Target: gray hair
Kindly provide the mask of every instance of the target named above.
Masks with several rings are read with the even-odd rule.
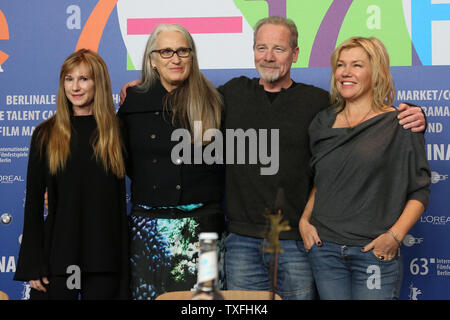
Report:
[[[141,91],[148,91],[152,85],[161,80],[157,70],[153,69],[151,64],[152,54],[151,52],[156,49],[156,44],[158,39],[162,32],[169,31],[180,32],[186,40],[191,51],[190,55],[191,63],[190,72],[186,80],[177,88],[164,97],[163,104],[164,110],[172,110],[172,125],[176,124],[193,132],[195,121],[202,121],[202,135],[207,130],[212,128],[219,129],[221,122],[222,98],[216,89],[206,77],[200,72],[195,44],[191,34],[183,26],[176,24],[160,24],[154,30],[148,40],[143,58],[141,83],[137,88]]]
[[[157,70],[153,69],[151,63],[152,55],[152,51],[157,49],[156,47],[157,41],[161,33],[167,31],[172,31],[179,32],[183,35],[186,40],[191,51],[190,58],[192,59],[191,74],[193,70],[199,71],[199,65],[198,63],[196,49],[194,41],[190,33],[182,26],[178,24],[159,24],[153,31],[148,40],[146,46],[143,58],[142,65],[142,73],[141,84],[137,86],[139,90],[147,91],[150,87],[152,85],[160,79]]]
[[[254,35],[254,44],[255,46],[256,37],[259,30],[262,26],[268,24],[281,25],[286,27],[290,32],[290,45],[292,49],[294,49],[299,46],[298,45],[298,31],[296,26],[294,22],[290,19],[285,18],[277,16],[269,16],[258,21],[255,26]]]

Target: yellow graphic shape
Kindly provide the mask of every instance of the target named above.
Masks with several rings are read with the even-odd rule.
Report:
[[[0,300],[9,300],[9,299],[8,295],[4,292],[2,291],[0,291]]]
[[[0,9],[0,40],[9,40],[9,30],[6,18],[2,11]],[[8,59],[9,55],[0,50],[0,66]],[[1,70],[1,66],[0,68]]]

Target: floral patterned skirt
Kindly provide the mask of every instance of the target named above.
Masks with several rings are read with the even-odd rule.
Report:
[[[129,218],[130,228],[130,265],[131,273],[130,282],[131,298],[138,300],[153,300],[164,292],[194,290],[196,285],[197,277],[197,262],[199,247],[199,241],[198,236],[200,232],[217,232],[221,237],[223,230],[224,218],[219,205],[208,205],[190,212],[185,212],[175,209],[158,210],[157,213],[134,206]],[[223,256],[222,241],[219,241],[219,275],[222,287],[224,287]]]

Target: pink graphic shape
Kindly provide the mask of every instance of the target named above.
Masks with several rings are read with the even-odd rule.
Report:
[[[153,18],[131,19],[127,19],[127,35],[147,35],[152,33],[156,26],[162,23],[176,23],[185,27],[190,33],[195,34],[226,33],[242,33],[242,17],[196,17],[192,18]]]

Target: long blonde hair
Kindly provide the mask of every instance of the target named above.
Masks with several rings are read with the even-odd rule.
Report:
[[[167,95],[164,100],[164,107],[173,112],[172,121],[173,125],[177,121],[183,127],[190,130],[193,133],[195,121],[202,121],[202,134],[207,130],[212,128],[219,129],[221,122],[221,116],[222,100],[220,94],[205,76],[200,72],[195,44],[193,39],[189,32],[182,26],[177,24],[160,24],[154,30],[148,40],[143,59],[141,84],[137,86],[139,90],[146,91],[156,82],[161,80],[157,70],[153,69],[151,63],[152,55],[152,51],[160,48],[156,48],[158,38],[164,31],[172,31],[179,32],[183,35],[187,42],[191,51],[190,57],[191,61],[191,67],[189,76],[181,85]]]
[[[372,88],[373,96],[372,107],[379,110],[385,110],[386,106],[391,106],[395,99],[395,90],[392,76],[390,72],[390,61],[388,52],[385,46],[378,38],[374,37],[367,38],[363,37],[352,37],[341,43],[333,52],[331,56],[330,99],[331,104],[338,107],[338,112],[342,110],[345,106],[345,102],[343,98],[340,94],[336,86],[335,75],[340,54],[345,49],[349,49],[359,47],[365,50],[369,58],[371,64],[372,74]]]
[[[54,175],[59,171],[64,169],[68,157],[70,153],[71,123],[71,118],[73,115],[72,105],[65,93],[64,84],[65,76],[69,73],[77,66],[83,63],[88,67],[95,86],[95,90],[93,106],[93,114],[97,124],[96,134],[93,138],[93,148],[96,159],[101,161],[106,171],[110,170],[114,174],[120,178],[124,177],[125,169],[118,121],[116,117],[109,75],[107,67],[103,59],[95,52],[86,49],[82,49],[68,56],[61,67],[59,82],[59,86],[57,96],[56,113],[49,119],[40,125],[40,141],[41,153],[45,146],[50,173]]]

